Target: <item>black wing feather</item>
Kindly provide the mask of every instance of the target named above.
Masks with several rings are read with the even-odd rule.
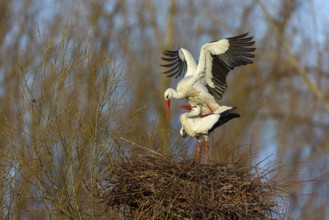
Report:
[[[161,57],[162,60],[168,62],[172,62],[177,60],[177,58],[175,57],[170,58],[172,57]]]
[[[229,110],[227,111],[226,111],[220,114],[220,118],[219,119],[212,127],[208,132],[209,133],[210,133],[218,127],[219,127],[226,123],[232,119],[237,118],[241,117],[240,116],[238,113],[230,112],[230,110]]]
[[[247,37],[248,33],[243,34],[234,37],[226,38],[229,42],[229,46],[226,52],[218,55],[212,55],[213,60],[212,67],[212,74],[213,78],[212,79],[216,87],[214,88],[207,86],[209,92],[217,99],[221,99],[227,87],[226,78],[230,70],[232,70],[236,67],[243,65],[251,64],[254,62],[249,58],[253,58],[255,55],[251,53],[257,48],[252,47],[256,41],[252,41],[254,37]]]
[[[170,68],[169,70],[162,72],[168,77],[174,77],[176,78],[184,75],[187,69],[187,65],[186,61],[182,60],[179,56],[179,48],[178,50],[172,51],[167,50],[163,51],[163,56],[160,58],[164,61],[168,63],[164,64],[159,65],[162,66],[166,68]]]

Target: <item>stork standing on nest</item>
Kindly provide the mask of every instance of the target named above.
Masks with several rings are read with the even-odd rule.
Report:
[[[180,120],[182,127],[180,133],[184,138],[187,134],[193,137],[196,137],[197,141],[196,146],[196,155],[195,159],[197,162],[200,152],[200,142],[202,141],[202,137],[204,137],[206,156],[205,163],[208,164],[209,162],[208,134],[210,133],[218,127],[224,124],[234,118],[240,117],[239,113],[230,112],[236,108],[230,107],[225,107],[221,113],[208,115],[202,118],[198,117],[201,112],[201,106],[193,106],[183,105],[179,107],[190,110],[190,112],[184,113],[180,116]]]
[[[162,60],[168,63],[160,65],[171,69],[164,72],[168,77],[177,77],[182,76],[185,72],[185,77],[177,83],[176,90],[169,88],[165,91],[164,96],[166,103],[166,110],[167,116],[170,116],[170,102],[172,98],[178,99],[187,98],[191,105],[199,105],[203,115],[222,112],[221,106],[215,101],[221,99],[225,90],[227,87],[226,78],[230,70],[231,70],[238,66],[252,64],[253,52],[256,48],[250,47],[254,45],[253,37],[247,37],[248,33],[246,33],[241,35],[207,43],[202,46],[200,52],[198,65],[188,49],[180,48],[175,51],[171,51],[167,50],[163,52]]]

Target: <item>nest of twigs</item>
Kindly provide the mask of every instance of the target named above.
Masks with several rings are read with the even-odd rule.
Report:
[[[110,210],[117,210],[122,218],[133,219],[273,219],[273,213],[278,207],[275,197],[276,193],[275,186],[271,183],[265,181],[263,177],[259,175],[255,168],[245,163],[236,162],[232,163],[205,165],[198,164],[193,161],[185,161],[179,162],[159,156],[137,156],[137,157],[126,159],[113,165],[111,172],[102,180],[102,184],[100,190],[103,200],[107,205]]]

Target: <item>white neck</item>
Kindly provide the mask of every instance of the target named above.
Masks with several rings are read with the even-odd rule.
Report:
[[[201,114],[201,109],[199,108],[197,109],[193,109],[195,110],[182,114],[182,115],[187,118],[193,118],[197,116],[199,116],[200,112]]]
[[[186,98],[180,93],[179,93],[175,90],[171,88],[169,88],[168,91],[170,91],[171,98],[179,99]]]

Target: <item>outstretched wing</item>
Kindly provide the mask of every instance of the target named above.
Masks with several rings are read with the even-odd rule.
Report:
[[[211,42],[204,45],[201,49],[200,54],[200,58],[198,67],[197,72],[203,76],[207,87],[210,93],[217,99],[221,99],[227,87],[226,78],[230,70],[242,65],[252,64],[254,62],[250,59],[255,55],[251,53],[256,49],[253,46],[255,42],[253,41],[253,37],[247,37],[248,33],[246,33],[241,35],[233,37]]]
[[[168,63],[159,65],[164,67],[171,68],[163,73],[167,75],[167,77],[172,77],[174,76],[176,78],[184,75],[185,72],[186,74],[187,67],[187,63],[184,56],[179,47],[179,49],[174,51],[166,50],[163,52],[163,56],[160,58],[164,61]]]

